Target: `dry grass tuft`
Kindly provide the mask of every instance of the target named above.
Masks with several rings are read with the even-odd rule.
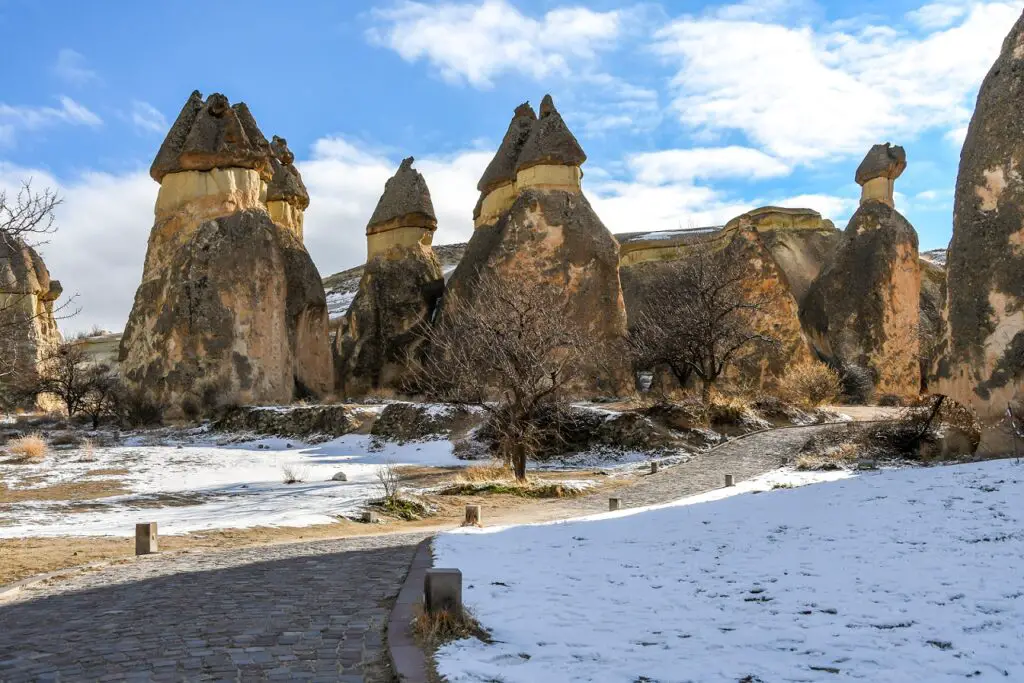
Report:
[[[87,438],[82,443],[81,447],[82,455],[81,460],[85,462],[91,462],[95,461],[95,447],[93,441]]]
[[[709,419],[712,424],[737,424],[752,413],[751,405],[745,398],[738,396],[727,396],[714,392],[711,397],[708,406]]]
[[[443,645],[451,642],[472,637],[476,637],[486,643],[492,642],[490,636],[468,610],[463,609],[461,614],[455,614],[451,611],[445,610],[434,613],[427,612],[422,605],[417,605],[412,627],[413,634],[417,644],[426,651],[431,652]]]
[[[512,479],[513,475],[508,466],[498,460],[485,465],[475,465],[463,469],[456,480],[461,483],[477,483],[499,481],[506,481]]]
[[[308,477],[308,473],[304,468],[293,465],[282,465],[282,482],[285,484],[303,483]]]
[[[36,432],[13,440],[8,443],[7,448],[8,452],[16,456],[19,462],[37,463],[44,460],[48,452],[48,448],[46,442],[40,433]]]

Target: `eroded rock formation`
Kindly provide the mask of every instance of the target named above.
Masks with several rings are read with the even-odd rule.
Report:
[[[518,107],[497,153],[480,180],[481,197],[474,214],[475,230],[461,261],[448,282],[449,291],[462,298],[473,298],[475,283],[482,273],[495,273],[513,282],[520,278],[541,278],[565,292],[570,313],[594,338],[615,343],[623,339],[626,329],[626,317],[618,271],[619,251],[618,244],[591,207],[581,189],[582,169],[586,155],[548,96],[544,96],[538,118],[527,103]],[[585,371],[587,390],[608,393],[628,392],[632,384],[624,353],[608,360],[609,372]]]
[[[918,333],[921,281],[917,234],[909,222],[893,208],[893,182],[907,165],[904,149],[886,144],[873,147],[857,171],[856,180],[864,189],[860,206],[851,218],[834,257],[812,284],[802,303],[801,321],[818,355],[837,368],[851,364],[868,370],[877,393],[909,397],[918,395],[921,382]]]
[[[1024,397],[1024,177],[1022,173],[1024,147],[1024,16],[1020,17],[1004,41],[1001,53],[982,83],[961,156],[954,203],[953,233],[948,252],[947,336],[936,369],[935,390],[974,407],[982,418],[991,422],[1004,414],[1009,403],[1019,403]]]
[[[422,175],[412,167],[413,157],[404,160],[395,175],[387,183],[366,229],[368,258],[357,291],[336,338],[335,351],[338,358],[338,386],[344,395],[360,395],[372,390],[386,389],[402,391],[409,360],[422,340],[423,326],[428,322],[444,286],[441,266],[434,254],[431,245],[437,222],[427,185]]]
[[[9,379],[15,382],[27,379],[35,372],[40,361],[50,349],[61,343],[62,339],[54,314],[54,304],[63,291],[60,282],[50,278],[48,269],[36,250],[0,229],[0,356],[0,384]]]
[[[303,240],[304,211],[309,205],[309,196],[298,170],[294,165],[294,156],[287,146],[287,141],[283,138],[274,135],[271,145],[271,162],[272,176],[267,188],[266,203],[268,212],[275,223],[293,232],[299,240]]]
[[[284,211],[276,224],[267,209],[268,186],[280,170],[290,177],[286,183],[282,175],[276,201],[303,204],[304,191],[282,139],[276,148],[277,158],[244,103],[231,106],[225,96],[215,93],[205,100],[195,91],[175,121],[150,170],[160,186],[143,275],[120,347],[121,370],[126,382],[151,400],[177,412],[189,401],[228,403],[287,403],[299,396],[324,394],[332,388],[333,376],[325,296],[319,274],[301,241],[301,215],[298,229]]]

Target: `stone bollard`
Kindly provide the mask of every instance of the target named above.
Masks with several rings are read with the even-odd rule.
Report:
[[[380,518],[377,512],[368,510],[362,513],[362,522],[366,523],[373,524],[379,523]]]
[[[482,522],[481,505],[466,505],[465,510],[465,518],[463,526],[482,526]]]
[[[620,509],[621,499],[616,497],[611,497],[613,498],[609,498],[609,511],[616,511]]]
[[[862,459],[857,461],[857,470],[872,470],[876,469],[876,464],[874,460],[868,459]]]
[[[151,522],[149,523],[136,523],[135,552],[136,555],[144,555],[156,553],[158,551],[157,530],[157,522]]]
[[[650,466],[650,473],[653,474],[657,474],[659,469],[659,463],[657,462],[652,462]]]
[[[725,487],[731,487],[735,486],[734,475],[730,474],[725,474]]]
[[[424,606],[427,613],[435,614],[441,611],[447,611],[454,615],[462,615],[462,575],[460,570],[432,568],[426,570],[424,581]]]

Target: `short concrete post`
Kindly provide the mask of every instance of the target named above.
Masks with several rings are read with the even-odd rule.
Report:
[[[876,469],[876,464],[874,460],[868,459],[862,459],[857,461],[857,468],[860,470],[872,470]]]
[[[377,524],[380,520],[378,513],[374,511],[364,511],[362,514],[362,522],[372,524]]]
[[[734,475],[730,474],[725,474],[725,487],[731,487],[735,486]]]
[[[451,569],[433,568],[426,570],[424,581],[424,606],[426,611],[431,614],[435,614],[441,611],[447,611],[454,615],[462,615],[462,575],[459,569]]]
[[[482,526],[482,522],[481,505],[466,505],[465,510],[465,515],[464,526]]]
[[[659,469],[659,463],[657,462],[652,462],[650,466],[650,473],[653,474],[657,474]]]
[[[152,554],[158,552],[157,529],[157,522],[151,522],[149,523],[136,523],[135,554],[140,555]]]
[[[616,497],[610,497],[609,500],[609,511],[616,511],[620,509],[621,499]]]

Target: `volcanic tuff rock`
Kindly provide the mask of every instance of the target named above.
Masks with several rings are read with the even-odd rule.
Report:
[[[301,241],[303,238],[304,211],[309,205],[309,196],[298,169],[294,165],[294,156],[288,147],[285,138],[274,136],[271,145],[272,154],[271,159],[272,178],[267,187],[266,200],[267,208],[274,222],[292,231]]]
[[[894,182],[903,172],[906,168],[906,153],[902,147],[886,143],[873,146],[856,171],[855,180],[862,188],[861,203],[872,199],[884,202],[890,206],[894,206]]]
[[[0,379],[9,372],[11,377],[20,378],[35,372],[39,362],[47,352],[61,342],[62,338],[54,316],[54,303],[63,291],[59,281],[50,279],[49,272],[36,250],[0,229],[0,336],[0,351],[5,357],[0,359]]]
[[[625,336],[626,316],[618,274],[618,244],[590,206],[580,187],[581,172],[579,165],[587,158],[552,103],[550,96],[545,96],[539,119],[532,120],[526,141],[521,143],[523,125],[532,118],[532,111],[522,105],[517,111],[506,137],[481,181],[481,210],[476,213],[475,231],[459,264],[449,281],[449,291],[462,298],[473,299],[476,280],[485,272],[514,281],[519,278],[540,278],[564,291],[571,315],[596,338],[618,343]],[[631,386],[624,354],[610,360],[611,377],[599,378],[597,373],[587,373],[588,390],[619,393]],[[519,144],[523,144],[515,163],[515,181],[507,181],[508,158]]]
[[[919,393],[921,384],[918,332],[921,290],[921,277],[917,234],[912,225],[883,198],[866,198],[851,218],[833,260],[812,284],[802,304],[801,315],[805,330],[820,357],[836,367],[852,364],[869,370],[877,393],[911,397]],[[879,154],[877,145],[868,155],[865,163]],[[897,166],[905,166],[905,155],[900,154]]]
[[[286,403],[299,396],[320,395],[330,390],[333,377],[325,294],[317,270],[293,228],[275,223],[266,209],[267,181],[272,180],[271,150],[244,103],[230,107],[225,96],[213,94],[203,103],[198,93],[192,94],[160,149],[151,174],[161,182],[143,275],[120,347],[121,371],[127,383],[158,404],[178,410],[187,402],[216,396],[217,402]],[[291,157],[281,139],[275,150],[283,167]],[[290,198],[301,205],[304,201],[292,191]]]
[[[335,353],[338,358],[337,384],[342,393],[352,396],[383,388],[401,391],[406,376],[407,359],[414,355],[420,344],[424,325],[428,322],[444,286],[442,269],[431,248],[436,219],[426,182],[420,173],[412,168],[413,157],[404,160],[395,175],[388,181],[367,227],[368,258],[355,296],[336,337]]]
[[[935,389],[975,408],[983,419],[996,419],[1006,411],[1007,404],[1024,399],[1024,170],[1021,165],[1024,158],[1024,16],[1020,17],[1005,39],[999,56],[983,82],[961,155],[954,205],[953,232],[948,254],[948,300],[945,314],[949,331],[937,363]]]

